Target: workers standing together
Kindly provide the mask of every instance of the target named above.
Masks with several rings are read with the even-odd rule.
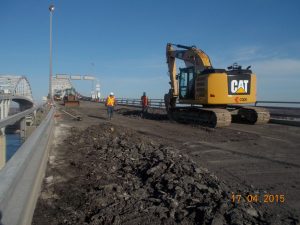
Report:
[[[117,103],[113,92],[112,91],[106,99],[105,104],[105,105],[107,108],[108,119],[111,120],[113,116],[114,108],[115,107]],[[145,118],[146,115],[148,111],[149,104],[149,100],[147,96],[146,97],[146,92],[143,92],[143,95],[141,97],[141,102],[142,110],[140,114],[141,118]]]
[[[108,97],[107,97],[105,105],[107,108],[108,119],[111,120],[113,116],[114,107],[116,104],[116,102],[115,97],[113,92],[112,91]]]
[[[147,113],[148,109],[148,107],[149,101],[147,95],[146,97],[146,92],[143,92],[143,95],[141,97],[141,104],[142,106],[141,117],[144,118],[146,113]]]

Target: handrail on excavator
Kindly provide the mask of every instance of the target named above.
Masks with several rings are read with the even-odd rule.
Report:
[[[187,49],[188,50],[194,48],[196,48],[196,46],[192,45],[194,46],[187,46],[178,44],[168,43],[171,45],[175,46],[179,48]]]

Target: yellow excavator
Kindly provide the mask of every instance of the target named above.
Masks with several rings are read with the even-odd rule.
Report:
[[[210,127],[225,127],[231,124],[232,118],[252,124],[263,124],[268,122],[270,118],[269,112],[264,108],[249,106],[249,104],[256,102],[256,75],[250,70],[250,66],[244,69],[236,63],[226,69],[217,69],[213,68],[210,58],[205,52],[193,46],[187,46],[168,43],[166,47],[166,54],[171,86],[169,93],[165,95],[165,104],[169,117],[174,120],[181,121],[198,123]],[[179,75],[176,71],[176,59],[183,60],[186,67],[179,69]],[[248,106],[243,106],[243,104],[248,104]]]

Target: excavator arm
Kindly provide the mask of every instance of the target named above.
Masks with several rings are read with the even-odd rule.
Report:
[[[194,46],[189,47],[187,46],[168,43],[166,49],[166,55],[168,67],[169,72],[171,89],[169,94],[171,94],[170,98],[174,98],[178,97],[179,93],[178,86],[178,81],[176,78],[176,58],[184,61],[187,68],[193,66],[197,72],[201,72],[206,69],[212,69],[212,65],[209,57],[206,53],[199,49],[198,49]],[[173,46],[177,47],[177,49],[173,49],[175,48]]]

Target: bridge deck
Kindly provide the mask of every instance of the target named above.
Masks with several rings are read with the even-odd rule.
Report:
[[[118,106],[117,109],[127,116],[116,113],[113,119],[110,123],[115,126],[128,127],[160,143],[172,146],[187,154],[198,164],[207,168],[212,172],[216,174],[219,179],[227,183],[234,193],[238,193],[242,190],[249,190],[253,193],[269,194],[284,194],[286,199],[283,204],[263,204],[262,209],[269,212],[274,215],[278,214],[287,216],[291,212],[294,218],[300,215],[300,136],[300,127],[295,127],[275,124],[259,125],[255,126],[242,124],[232,124],[229,128],[215,129],[210,129],[183,124],[173,123],[166,120],[164,116],[154,117],[150,119],[141,119],[136,116],[136,111],[127,107]],[[82,102],[80,107],[71,110],[82,117],[82,121],[74,121],[69,116],[62,114],[61,115],[57,125],[57,137],[56,142],[65,138],[67,134],[64,129],[68,130],[72,126],[85,128],[91,125],[107,123],[105,108],[103,104],[87,102]],[[55,143],[52,154],[52,161],[55,162],[48,168],[47,176],[55,175],[52,182],[57,183],[61,180],[68,179],[66,175],[60,174],[61,177],[56,179],[56,173],[62,167],[61,163],[68,159],[57,157],[57,164],[53,159],[60,154],[57,152],[62,152],[66,150]],[[39,205],[35,215],[34,221],[41,221],[45,212],[45,196],[49,195],[49,190],[46,185],[38,204]],[[45,217],[53,216],[52,211]],[[63,166],[65,172],[69,169],[65,166]]]

